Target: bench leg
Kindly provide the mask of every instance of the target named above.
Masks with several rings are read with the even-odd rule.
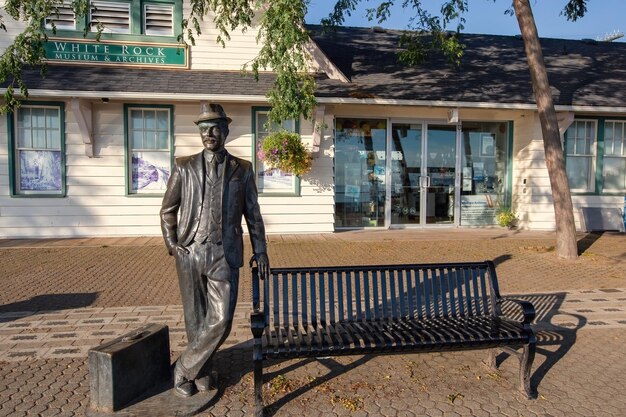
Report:
[[[493,370],[497,370],[498,368],[496,357],[497,357],[497,349],[489,349],[488,351],[488,355],[487,359],[486,364],[489,368]]]
[[[254,417],[263,417],[264,413],[264,408],[262,395],[263,375],[263,364],[261,360],[254,360],[254,390],[255,406]]]
[[[520,391],[525,394],[528,399],[533,399],[537,397],[537,393],[532,389],[531,384],[531,370],[535,355],[536,347],[536,343],[529,343],[528,345],[524,346],[522,354],[520,357]]]

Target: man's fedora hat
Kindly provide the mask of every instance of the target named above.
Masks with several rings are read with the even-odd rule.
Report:
[[[202,122],[206,121],[222,119],[227,121],[229,124],[232,122],[232,118],[227,117],[225,112],[221,105],[212,103],[208,104],[204,103],[202,106],[202,112],[194,122],[197,125]]]

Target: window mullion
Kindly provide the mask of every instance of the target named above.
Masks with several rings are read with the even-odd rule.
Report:
[[[142,34],[143,18],[142,14],[141,0],[131,0],[131,34]]]
[[[597,120],[596,129],[596,154],[594,159],[596,164],[595,167],[595,194],[602,194],[603,190],[603,161],[604,155],[605,119],[601,118]]]

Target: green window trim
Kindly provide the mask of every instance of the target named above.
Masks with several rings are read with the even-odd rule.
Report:
[[[581,196],[620,196],[625,194],[626,192],[621,190],[615,191],[605,191],[603,174],[605,151],[605,127],[607,121],[611,121],[626,122],[626,118],[622,117],[590,116],[580,116],[575,118],[574,122],[579,121],[594,121],[596,124],[596,134],[595,153],[592,158],[593,168],[592,176],[594,188],[592,191],[571,191],[572,195]],[[563,153],[567,165],[567,146],[568,136],[566,131],[564,135],[563,148]]]
[[[131,140],[129,136],[129,126],[130,128],[129,112],[134,109],[137,110],[168,110],[169,114],[169,136],[168,141],[169,163],[169,174],[170,176],[175,163],[174,146],[174,115],[175,105],[161,105],[128,103],[123,106],[124,116],[124,132],[125,188],[127,197],[162,197],[165,191],[155,192],[138,192],[134,188],[132,182],[132,157]]]
[[[14,112],[7,113],[8,152],[9,180],[10,196],[13,198],[65,198],[67,192],[66,169],[65,120],[65,102],[35,101],[23,101],[17,111],[21,109],[32,107],[56,107],[59,111],[60,141],[60,159],[61,189],[57,192],[33,191],[26,193],[20,192],[18,184],[19,176],[16,170],[19,165],[16,159],[17,141],[16,125],[15,119],[18,115]]]
[[[75,30],[63,29],[57,29],[55,33],[51,29],[47,29],[48,36],[52,38],[85,39],[92,39],[124,41],[136,41],[159,43],[169,43],[173,44],[178,43],[178,37],[182,32],[182,23],[183,13],[182,0],[100,0],[109,2],[130,3],[131,21],[130,33],[112,33],[102,32],[99,37],[97,31],[92,31],[87,26],[89,25],[89,14],[75,17],[76,26]],[[145,21],[143,12],[145,4],[154,4],[158,5],[169,4],[173,5],[173,18],[172,25],[174,34],[170,35],[146,35],[144,32],[144,25]],[[85,27],[87,27],[87,31],[85,32]]]
[[[268,112],[272,108],[265,106],[253,106],[251,110],[252,122],[251,136],[252,136],[251,146],[252,154],[252,163],[255,174],[255,180],[258,186],[257,163],[258,163],[256,146],[257,142],[257,114],[259,113]],[[263,190],[259,189],[259,196],[266,197],[301,197],[301,179],[298,175],[294,177],[293,192],[263,192]],[[295,133],[300,133],[300,123],[299,119],[295,119]]]

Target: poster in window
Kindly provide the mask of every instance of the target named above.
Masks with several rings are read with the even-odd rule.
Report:
[[[468,226],[484,226],[497,224],[495,218],[497,209],[496,204],[497,196],[494,194],[486,194],[482,195],[461,195],[461,225]]]
[[[134,191],[141,192],[163,192],[166,188],[167,182],[170,175],[170,156],[169,152],[132,152],[132,186]]]
[[[61,151],[52,151],[35,150],[31,151],[19,151],[20,189],[26,191],[61,191],[62,186],[61,155]]]
[[[490,134],[485,134],[481,136],[481,156],[488,156],[492,157],[495,156],[495,139],[494,135]]]
[[[263,192],[272,191],[293,191],[293,185],[294,177],[292,173],[282,172],[281,170],[274,168],[267,168],[260,172],[259,173],[259,185]]]
[[[472,167],[463,167],[462,187],[462,191],[471,192],[473,187],[473,180]]]

